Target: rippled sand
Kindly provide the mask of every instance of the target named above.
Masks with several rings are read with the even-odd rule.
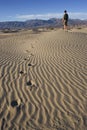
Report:
[[[55,30],[47,32],[37,33],[39,34],[33,34],[28,31],[24,31],[16,33],[10,34],[0,34],[0,124],[1,130],[87,130],[87,33],[84,33],[84,31],[79,30],[79,32],[75,30],[68,32],[64,31],[60,29],[59,30]]]

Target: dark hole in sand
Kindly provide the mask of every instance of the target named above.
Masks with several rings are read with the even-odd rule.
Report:
[[[27,84],[29,86],[33,85],[32,84],[31,81],[28,81]]]
[[[20,71],[20,74],[23,74],[23,71]]]
[[[18,106],[18,102],[15,100],[11,102],[11,106],[14,107]]]
[[[32,66],[29,62],[28,66]]]

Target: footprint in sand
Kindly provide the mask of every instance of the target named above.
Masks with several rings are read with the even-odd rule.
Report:
[[[11,105],[12,107],[16,107],[20,105],[21,103],[21,99],[16,99],[11,101]]]
[[[34,56],[34,54],[30,53],[32,54],[29,54],[27,58],[24,58],[24,60],[29,60],[31,56]]]
[[[20,76],[24,76],[28,73],[21,71],[19,72]]]
[[[32,82],[30,80],[27,82],[27,86],[32,86]]]
[[[21,76],[24,72],[22,71],[20,71]]]
[[[28,86],[30,86],[30,90],[32,90],[32,88],[37,88],[34,82],[35,81],[30,80],[25,84]]]
[[[28,66],[31,67],[32,66],[33,67],[37,64],[33,64],[29,63]]]
[[[14,109],[15,107],[18,113],[22,108],[23,106],[23,104],[22,104],[20,99],[16,100],[13,100],[11,103],[11,105]]]
[[[18,104],[17,100],[13,100],[11,103],[11,106],[14,107],[18,106]]]
[[[30,64],[29,62],[28,66],[32,66],[31,62]]]

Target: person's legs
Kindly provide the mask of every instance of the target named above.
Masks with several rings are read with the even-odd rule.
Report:
[[[67,21],[65,21],[64,24],[64,30],[68,30]]]

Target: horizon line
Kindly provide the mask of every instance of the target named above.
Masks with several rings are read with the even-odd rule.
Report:
[[[59,18],[59,19],[63,17],[64,14],[62,13],[48,13],[44,14],[17,14],[14,16],[6,16],[4,19],[0,20],[0,22],[9,21],[24,21],[34,19],[38,19],[47,20],[53,18]],[[86,20],[87,18],[87,12],[83,13],[85,12],[68,12],[69,15],[69,19],[75,19]]]

